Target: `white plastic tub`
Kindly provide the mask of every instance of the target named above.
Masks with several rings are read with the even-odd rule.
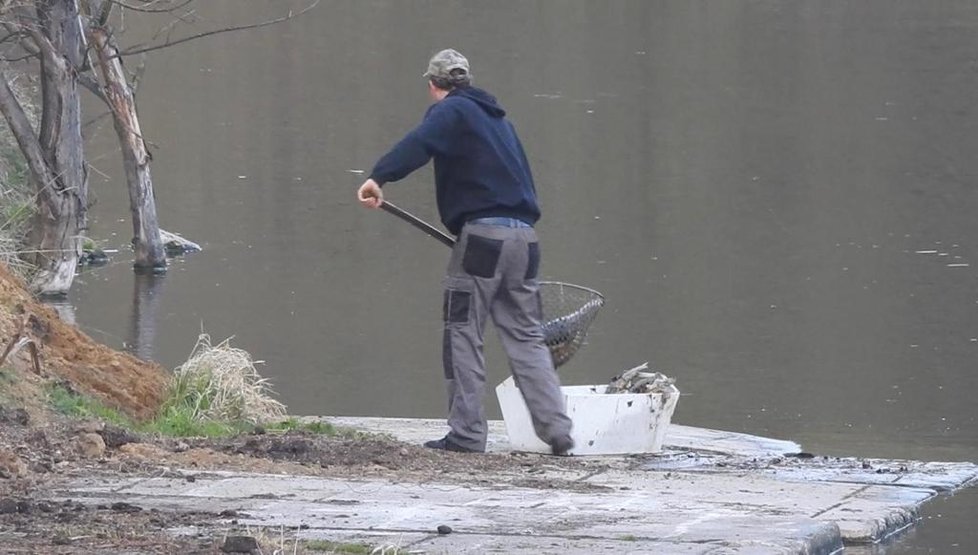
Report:
[[[569,454],[578,455],[600,455],[654,453],[659,452],[679,398],[679,390],[672,385],[666,393],[632,394],[605,394],[606,385],[562,386],[568,414],[573,423],[572,436],[576,445]],[[523,397],[511,376],[495,388],[512,450],[519,451],[549,453],[551,448],[536,436]]]

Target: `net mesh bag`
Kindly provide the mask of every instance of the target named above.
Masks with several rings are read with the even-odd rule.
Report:
[[[543,324],[544,340],[552,355],[554,366],[559,367],[570,359],[583,344],[589,327],[604,302],[604,297],[595,290],[580,286],[561,282],[541,281],[539,284],[545,323]]]

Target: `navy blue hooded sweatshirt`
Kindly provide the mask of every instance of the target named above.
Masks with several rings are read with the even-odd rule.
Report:
[[[457,235],[466,221],[477,218],[498,216],[517,218],[533,225],[540,217],[532,175],[522,146],[513,127],[505,117],[505,112],[492,95],[474,86],[453,89],[446,97],[429,108],[421,124],[409,133],[377,162],[369,176],[381,185],[401,179],[433,158],[437,203],[442,222],[451,233]]]

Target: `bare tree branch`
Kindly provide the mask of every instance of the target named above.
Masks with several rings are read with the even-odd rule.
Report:
[[[100,84],[88,73],[77,73],[78,81],[84,88],[88,90],[99,99],[108,104],[108,100]]]
[[[23,108],[8,84],[10,82],[8,76],[0,68],[0,108],[16,140],[34,178],[37,183],[45,184],[52,183],[54,179],[44,155],[40,141]]]
[[[194,1],[195,0],[185,0],[181,3],[175,6],[163,8],[140,7],[118,0],[108,0],[113,4],[120,6],[120,7],[134,11],[146,13],[167,13],[178,10]],[[148,5],[153,5],[159,3],[159,0],[147,2]]]
[[[41,56],[38,54],[25,54],[18,57],[10,58],[4,57],[0,59],[2,61],[8,63],[14,64],[33,58],[37,58]]]
[[[155,32],[149,42],[156,40],[162,35],[166,34],[166,41],[169,41],[176,26],[180,23],[193,24],[191,16],[195,15],[196,10],[191,10],[185,13],[177,15],[173,15],[173,19]],[[133,47],[136,48],[143,46],[141,45],[137,45]]]
[[[17,39],[17,45],[25,51],[27,55],[19,54],[14,58],[4,56],[5,61],[15,62],[23,60],[31,57],[40,55],[40,46],[33,39],[28,30],[37,27],[37,18],[32,14],[24,12],[22,9],[11,9],[10,12],[13,16],[12,20],[0,20],[0,24],[8,31],[9,35],[5,37],[2,42],[6,42],[9,39]],[[5,4],[3,11],[6,12],[7,8]]]
[[[96,116],[82,123],[82,128],[86,129],[106,118],[113,115],[113,113],[110,109],[102,112]],[[88,161],[91,162],[91,160]]]
[[[19,42],[20,38],[20,33],[15,31],[14,33],[10,33],[0,38],[0,44],[4,44],[9,41],[11,42],[15,41]]]
[[[168,39],[164,44],[121,51],[118,56],[126,56],[153,51],[214,35],[237,31],[254,29],[272,25],[284,22],[300,16],[315,8],[320,2],[320,0],[313,0],[313,2],[305,8],[298,12],[289,11],[287,15],[279,18],[258,23],[224,28],[205,32],[172,41]]]
[[[10,47],[5,49],[5,53],[0,54],[0,61],[12,63],[16,63],[30,58],[39,57],[40,55],[39,51],[26,35],[7,35],[0,40],[0,45],[5,45]]]

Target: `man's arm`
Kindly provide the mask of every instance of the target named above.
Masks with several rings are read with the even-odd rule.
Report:
[[[381,186],[386,183],[402,179],[415,170],[426,164],[432,156],[425,144],[424,140],[418,136],[418,129],[415,129],[402,139],[387,153],[378,160],[370,174],[370,178]]]
[[[458,114],[443,102],[431,107],[422,123],[407,135],[376,163],[369,177],[358,189],[358,200],[364,206],[370,208],[379,208],[383,202],[382,186],[388,182],[399,180],[425,164],[436,154],[447,152],[451,145],[452,130]]]
[[[392,181],[398,181],[427,163],[433,155],[446,153],[451,147],[454,127],[459,116],[456,110],[451,107],[449,103],[442,101],[430,108],[421,124],[409,133],[376,163],[369,177],[380,186]]]

